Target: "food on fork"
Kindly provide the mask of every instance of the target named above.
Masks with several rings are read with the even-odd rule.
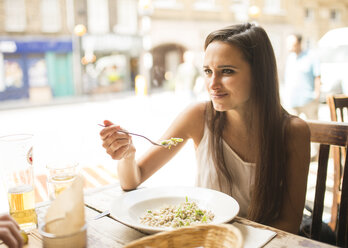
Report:
[[[119,132],[126,133],[126,134],[138,136],[144,138],[154,145],[161,146],[169,149],[172,147],[170,146],[175,146],[179,143],[183,142],[183,139],[181,138],[172,138],[168,140],[164,140],[159,143],[155,142],[143,135],[138,134],[130,132],[123,130],[117,130],[117,132]],[[108,127],[102,124],[98,124],[98,125],[104,127]]]
[[[189,202],[186,196],[186,202],[173,206],[171,205],[162,207],[156,211],[148,210],[147,211],[144,216],[140,218],[140,222],[149,226],[156,227],[169,227],[176,228],[184,226],[188,226],[197,224],[210,223],[214,218],[214,214],[210,211],[199,208],[196,202],[193,201]]]
[[[170,138],[169,140],[165,140],[161,141],[161,145],[167,146],[165,147],[169,149],[172,147],[170,146],[175,146],[179,143],[183,142],[183,139],[181,138]]]

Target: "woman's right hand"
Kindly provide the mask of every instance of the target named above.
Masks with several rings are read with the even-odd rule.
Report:
[[[124,133],[118,132],[116,131],[121,130],[121,126],[115,125],[111,122],[105,119],[104,124],[106,127],[99,133],[103,142],[103,146],[106,150],[106,151],[113,159],[118,160],[125,158],[134,158],[135,156],[135,152],[136,150],[132,142],[132,139],[130,135]]]

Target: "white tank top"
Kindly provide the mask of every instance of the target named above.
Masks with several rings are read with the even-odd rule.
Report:
[[[232,172],[233,178],[232,194],[230,194],[229,185],[224,176],[220,175],[221,185],[221,189],[218,180],[218,173],[214,165],[211,154],[209,154],[208,143],[211,133],[207,125],[205,125],[203,137],[196,151],[197,164],[198,166],[196,180],[196,186],[208,188],[220,191],[230,195],[240,204],[240,211],[238,215],[242,217],[246,217],[251,199],[251,194],[252,184],[254,180],[255,168],[255,163],[244,162],[230,147],[223,139],[223,149],[225,162],[228,168]]]

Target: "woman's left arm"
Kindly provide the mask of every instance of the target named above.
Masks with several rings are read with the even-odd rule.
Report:
[[[302,219],[306,196],[308,174],[310,159],[310,131],[306,122],[297,117],[292,119],[291,118],[290,127],[287,134],[287,143],[288,161],[286,171],[286,183],[287,181],[286,189],[284,194],[282,207],[279,218],[270,224],[270,225],[282,230],[296,234],[298,233]]]

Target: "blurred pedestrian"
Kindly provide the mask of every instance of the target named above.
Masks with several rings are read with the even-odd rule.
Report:
[[[175,84],[175,93],[178,94],[185,96],[193,97],[193,91],[197,77],[199,76],[199,71],[197,67],[195,66],[194,61],[194,56],[193,52],[187,50],[184,54],[184,62],[179,65],[176,74],[174,78]]]
[[[320,69],[319,60],[315,58],[314,54],[307,50],[302,50],[302,36],[298,34],[292,34],[287,37],[287,45],[290,53],[286,61],[285,76],[285,95],[286,101],[285,105],[289,108],[288,110],[293,114],[300,116],[304,114],[306,119],[318,119],[318,113],[320,90]]]

